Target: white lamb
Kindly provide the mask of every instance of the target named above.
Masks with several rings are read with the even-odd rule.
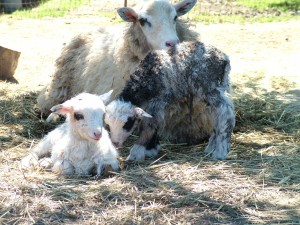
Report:
[[[21,168],[31,168],[39,165],[46,168],[51,167],[52,171],[61,174],[73,174],[88,175],[95,167],[97,175],[101,175],[108,167],[116,172],[119,168],[118,154],[110,139],[108,132],[103,127],[103,116],[105,112],[105,104],[109,101],[112,91],[100,96],[86,93],[82,93],[63,103],[50,108],[55,114],[66,115],[66,122],[61,125],[44,137],[28,156],[21,160]]]

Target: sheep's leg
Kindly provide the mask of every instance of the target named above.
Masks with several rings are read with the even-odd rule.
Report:
[[[222,93],[218,92],[208,96],[208,101],[212,107],[212,113],[211,115],[213,119],[214,123],[213,128],[213,132],[210,137],[208,145],[205,150],[205,152],[211,155],[213,159],[218,159],[222,160],[225,159],[230,149],[231,140],[231,136],[233,129],[235,125],[235,120],[234,109],[233,104],[230,98]]]

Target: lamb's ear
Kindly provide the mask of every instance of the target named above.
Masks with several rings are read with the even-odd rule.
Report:
[[[106,93],[99,96],[101,100],[102,100],[105,105],[107,105],[109,103],[111,96],[111,95],[113,91],[114,90],[110,90],[110,91]]]
[[[58,104],[60,105],[53,106],[51,109],[52,112],[57,114],[64,115],[65,115],[71,112],[71,107],[69,107],[64,104]]]
[[[175,8],[177,12],[177,16],[181,16],[185,14],[193,8],[197,1],[198,0],[184,0],[174,5]]]
[[[119,15],[124,21],[129,22],[136,22],[138,19],[138,15],[132,8],[126,7],[121,7],[123,8],[119,8],[117,11]]]
[[[135,114],[135,116],[140,119],[143,117],[146,117],[151,118],[153,117],[142,109],[138,107],[136,107],[134,108]]]

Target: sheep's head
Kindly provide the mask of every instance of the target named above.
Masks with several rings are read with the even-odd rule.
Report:
[[[144,35],[152,50],[158,50],[165,49],[172,46],[176,45],[179,41],[176,30],[176,23],[177,17],[182,16],[193,8],[197,0],[184,0],[174,5],[166,0],[152,0],[148,1],[145,1],[134,9],[128,7],[124,7],[117,10],[122,19],[128,22],[132,22],[138,25],[142,31]]]
[[[103,122],[103,116],[105,112],[105,104],[107,104],[110,98],[112,91],[107,93],[99,96],[87,93],[82,93],[63,103],[55,106],[51,108],[51,111],[56,114],[64,115],[67,117],[66,121],[69,125],[73,133],[83,139],[88,140],[98,141],[102,136]]]
[[[116,100],[107,105],[106,110],[105,118],[104,120],[111,135],[111,139],[115,147],[121,147],[126,140],[136,127],[139,121],[144,117],[153,117],[147,113],[142,109],[133,105],[129,102],[125,102],[120,100]]]

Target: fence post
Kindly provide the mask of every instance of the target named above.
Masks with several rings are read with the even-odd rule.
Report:
[[[127,0],[124,0],[124,7],[127,7]]]
[[[13,79],[13,76],[18,64],[18,60],[20,56],[21,53],[4,47],[0,46],[0,79],[2,80],[6,80]]]

